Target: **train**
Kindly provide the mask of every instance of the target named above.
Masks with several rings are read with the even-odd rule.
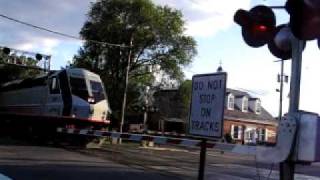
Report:
[[[95,124],[106,125],[110,124],[110,119],[109,119],[111,111],[104,86],[99,75],[81,68],[69,68],[55,71],[50,71],[49,73],[32,78],[30,78],[8,82],[0,86],[0,113],[16,115],[28,117],[31,116],[46,119],[62,119],[65,125],[76,125],[77,121],[85,122],[88,124]]]

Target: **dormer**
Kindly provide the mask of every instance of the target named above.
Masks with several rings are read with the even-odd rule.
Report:
[[[238,95],[240,96],[235,96],[235,103],[237,107],[238,107],[240,111],[244,112],[248,112],[248,97],[245,95]]]
[[[232,93],[228,93],[226,97],[226,108],[229,110],[234,110],[235,98],[233,94]]]
[[[251,111],[257,114],[260,114],[261,112],[261,100],[258,98],[250,98],[249,101],[249,107]]]

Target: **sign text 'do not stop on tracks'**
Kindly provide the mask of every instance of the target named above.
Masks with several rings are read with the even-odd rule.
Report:
[[[209,74],[202,74],[193,76],[192,81],[192,96],[190,109],[189,130],[189,135],[201,136],[215,138],[221,138],[223,133],[223,118],[225,98],[226,86],[226,82],[227,74],[223,72],[219,73]]]

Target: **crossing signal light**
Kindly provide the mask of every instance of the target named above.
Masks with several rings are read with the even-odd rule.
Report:
[[[276,27],[276,21],[275,16],[271,8],[264,6],[257,6],[248,11],[246,11],[241,9],[236,12],[234,17],[234,21],[242,27],[242,35],[244,40],[249,46],[254,47],[260,47],[266,44],[268,44],[269,51],[275,56],[280,59],[285,60],[292,58],[292,51],[291,42],[294,35],[292,33],[290,28],[287,24],[283,24]]]
[[[38,61],[40,61],[42,59],[42,55],[38,53],[35,55],[35,56]]]
[[[286,3],[285,7],[290,16],[290,20],[289,25],[295,37],[301,40],[312,40],[320,37],[320,5],[319,0],[288,0]]]
[[[275,35],[273,39],[273,40],[268,43],[268,47],[271,53],[275,56],[283,60],[286,60],[292,58],[292,39],[294,35],[292,34],[291,30],[287,24],[284,24],[277,26],[275,31]],[[303,48],[305,48],[306,43],[304,41]]]
[[[6,47],[3,48],[3,53],[7,55],[11,54],[10,53],[10,49]]]
[[[244,40],[249,46],[254,47],[260,47],[266,44],[273,38],[276,22],[275,16],[271,8],[261,5],[253,8],[249,11],[243,10],[241,9],[236,12],[234,17],[234,21],[242,27],[242,35]]]
[[[292,57],[291,40],[292,36],[293,36],[288,26],[284,24],[279,26],[277,26],[275,32],[275,36],[272,41],[271,40],[268,44],[269,51],[275,56],[280,59],[285,60],[289,59]]]
[[[258,25],[257,27],[257,31],[264,32],[265,32],[269,29],[264,25]]]

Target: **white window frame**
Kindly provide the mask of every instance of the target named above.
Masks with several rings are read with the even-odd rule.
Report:
[[[248,112],[249,105],[249,101],[247,97],[245,95],[242,100],[242,112]]]
[[[261,105],[261,101],[259,100],[256,101],[255,110],[256,114],[260,114],[261,112],[261,108],[262,110]]]
[[[266,142],[267,140],[267,128],[260,128],[259,131],[258,140],[261,142]],[[262,133],[263,135],[262,131],[263,132],[264,129],[264,134],[264,138],[262,138]]]
[[[243,129],[241,125],[233,125],[232,123],[231,128],[231,135],[232,139],[241,140],[242,138],[242,133]],[[237,133],[238,137],[234,137],[235,132],[234,134],[234,132],[236,126],[238,128],[238,132]]]
[[[235,101],[235,97],[231,94],[229,94],[227,102],[227,106],[228,110],[234,110]],[[232,102],[231,100],[232,98]]]

